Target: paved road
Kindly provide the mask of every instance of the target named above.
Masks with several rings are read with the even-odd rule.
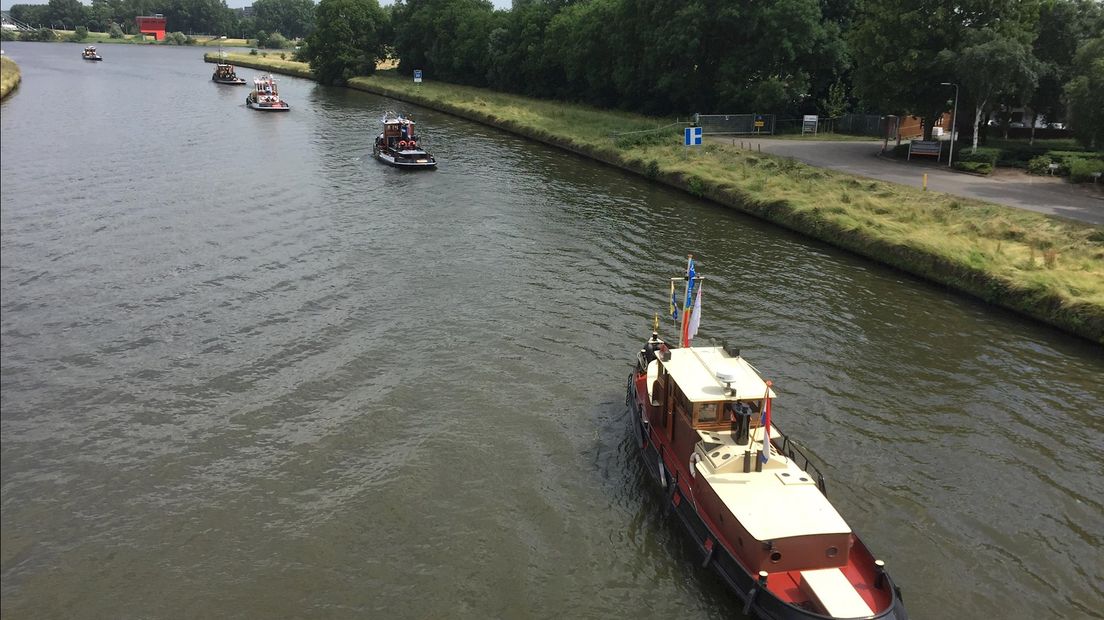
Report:
[[[922,174],[928,173],[928,190],[948,193],[1098,224],[1104,224],[1104,191],[1087,186],[1071,184],[1057,178],[1031,176],[1019,171],[998,170],[991,178],[953,172],[933,162],[905,162],[879,157],[882,141],[850,142],[736,138],[737,145],[742,141],[753,149],[761,147],[762,151],[791,157],[812,165],[841,171],[861,176],[918,187],[922,186]],[[709,138],[718,142],[731,143],[732,138]]]

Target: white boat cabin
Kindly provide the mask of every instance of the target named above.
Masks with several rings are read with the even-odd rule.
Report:
[[[721,347],[690,347],[667,350],[664,346],[656,356],[646,349],[641,360],[647,364],[648,422],[655,431],[666,436],[675,456],[693,478],[690,482],[699,514],[710,522],[751,569],[771,572],[836,568],[846,565],[852,541],[851,529],[823,494],[818,480],[772,445],[781,445],[781,434],[770,424],[770,442],[762,418],[766,397],[776,397],[755,368],[735,352]]]

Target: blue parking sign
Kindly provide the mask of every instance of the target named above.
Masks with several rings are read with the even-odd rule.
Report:
[[[687,127],[684,132],[684,145],[689,146],[702,144],[702,127]]]

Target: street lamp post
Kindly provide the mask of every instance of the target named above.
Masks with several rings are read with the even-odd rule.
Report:
[[[958,94],[959,88],[956,83],[944,82],[940,85],[954,86],[955,90],[955,100],[952,114],[951,133],[951,139],[950,150],[948,160],[948,167],[952,166],[954,143],[955,135],[956,131],[957,113]]]

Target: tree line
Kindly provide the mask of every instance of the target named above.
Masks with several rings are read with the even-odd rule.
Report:
[[[78,0],[49,0],[48,4],[13,4],[9,12],[13,18],[31,26],[49,28],[74,30],[80,27],[97,32],[109,32],[115,29],[131,34],[137,34],[136,16],[161,14],[166,18],[168,29],[189,34],[206,34],[236,38],[256,38],[260,34],[280,33],[285,37],[298,38],[307,36],[314,28],[315,6],[313,0],[256,0],[253,4],[253,15],[247,17],[241,12],[228,8],[224,0],[91,0],[91,6],[84,5]]]
[[[920,116],[929,134],[934,120],[950,109],[958,87],[960,127],[980,127],[992,111],[1005,113],[1025,105],[1048,122],[1069,122],[1087,144],[1104,143],[1104,5],[1096,0],[635,0],[514,0],[511,9],[495,9],[489,0],[399,0],[384,8],[375,0],[256,0],[252,18],[226,8],[224,0],[95,0],[86,8],[76,0],[50,0],[48,5],[13,5],[12,16],[30,24],[74,23],[82,18],[90,29],[102,30],[109,22],[133,28],[133,15],[163,13],[173,30],[253,38],[261,31],[305,38],[300,54],[325,84],[373,73],[379,59],[398,58],[400,71],[424,70],[426,78],[649,114],[736,113],[815,114],[834,117],[848,111]]]

